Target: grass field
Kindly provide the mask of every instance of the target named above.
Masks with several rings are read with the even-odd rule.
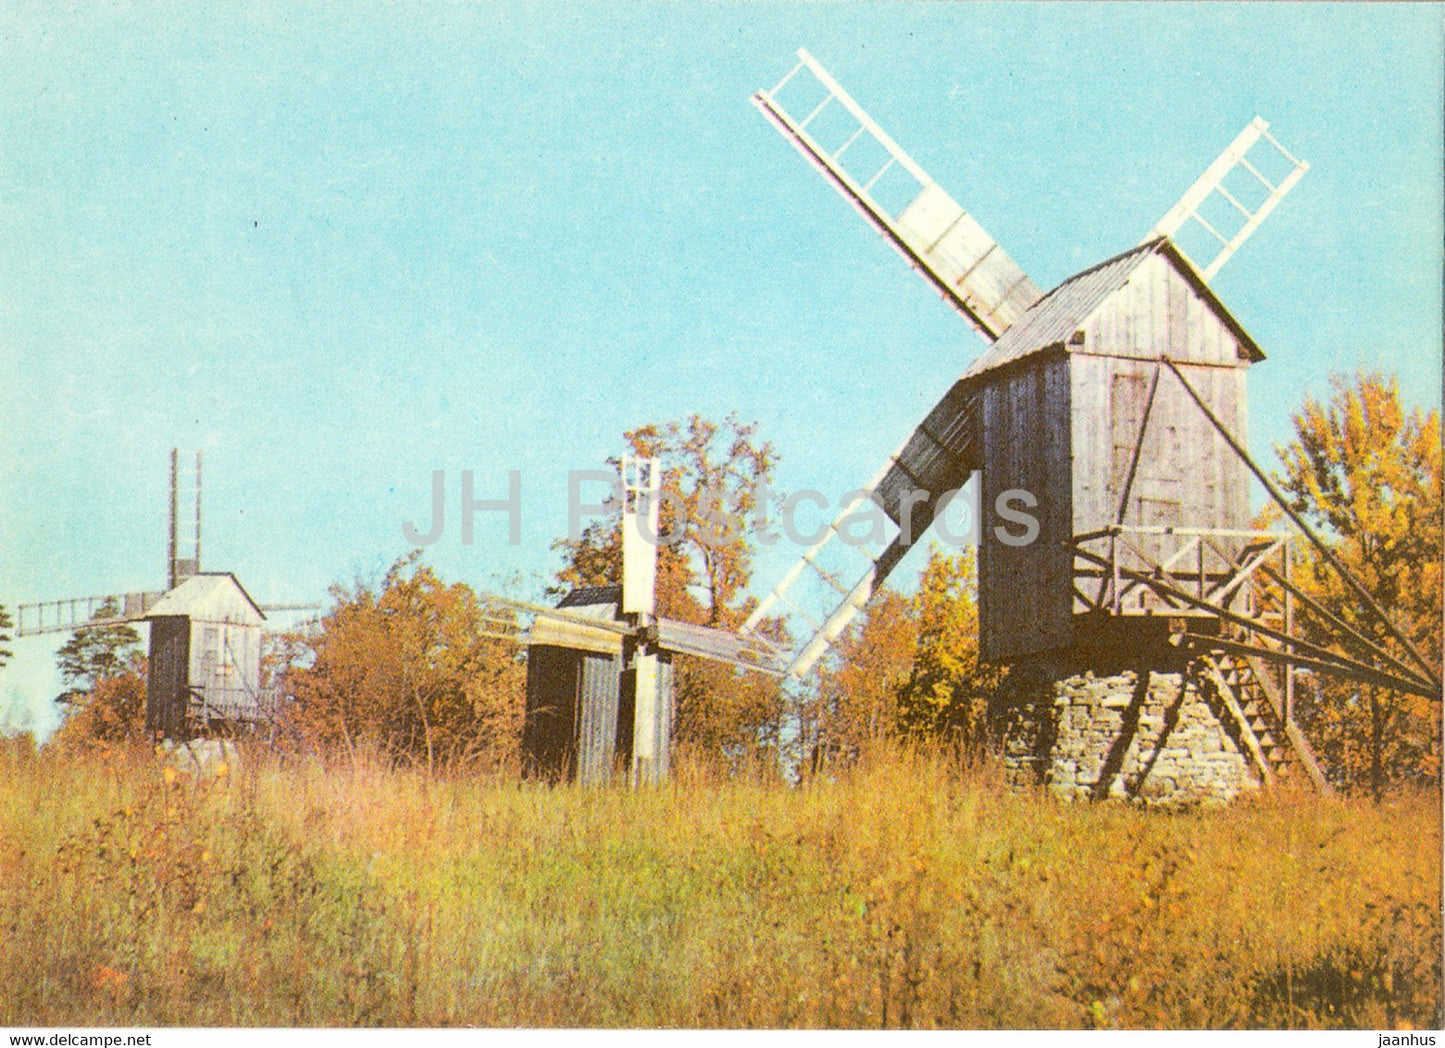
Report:
[[[1440,803],[1425,796],[1374,805],[1278,796],[1214,810],[1169,815],[1108,804],[1070,808],[1000,789],[986,771],[960,774],[940,760],[894,752],[840,780],[801,787],[689,777],[658,791],[560,789],[352,768],[255,764],[201,781],[167,774],[148,755],[87,762],[56,760],[12,746],[0,756],[0,1025],[394,1025],[802,1027],[1421,1027],[1441,1024]]]

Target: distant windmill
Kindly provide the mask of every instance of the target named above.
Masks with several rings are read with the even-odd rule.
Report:
[[[196,452],[189,496],[193,507],[194,532],[188,549],[179,533],[181,484],[177,450],[170,455],[166,589],[46,601],[18,606],[15,633],[20,637],[141,621],[149,623],[146,730],[156,736],[184,739],[217,731],[233,731],[267,720],[271,712],[262,695],[260,673],[262,627],[266,611],[306,609],[315,605],[257,605],[232,573],[201,571],[201,452]]]
[[[1440,676],[1341,565],[1334,565],[1409,654],[1394,656],[1315,604],[1291,579],[1290,535],[1253,530],[1247,490],[1251,472],[1331,563],[1328,549],[1292,511],[1244,449],[1246,369],[1264,354],[1207,285],[1308,169],[1269,134],[1267,122],[1254,119],[1138,245],[1075,275],[1045,295],[977,222],[883,131],[811,55],[800,50],[798,64],[777,86],[752,98],[762,113],[991,346],[971,365],[819,540],[758,606],[743,633],[786,608],[808,615],[804,581],[835,594],[789,662],[787,677],[802,681],[935,520],[941,498],[980,473],[977,506],[1029,511],[1038,533],[980,520],[980,646],[986,660],[1013,664],[1019,679],[1044,679],[1014,719],[1031,738],[1033,771],[1077,794],[1139,789],[1167,747],[1168,723],[1144,741],[1115,736],[1108,754],[1061,755],[1049,709],[1073,702],[1063,678],[1133,665],[1141,682],[1160,672],[1184,669],[1179,704],[1199,696],[1254,780],[1266,783],[1292,761],[1322,790],[1326,786],[1292,714],[1294,671],[1302,667],[1438,698]],[[893,538],[882,547],[835,541],[869,501],[886,513]],[[1302,613],[1336,629],[1339,643],[1327,647],[1302,640],[1294,623]],[[863,572],[844,577],[829,560],[851,549],[864,556]],[[1199,259],[1187,255],[1178,240],[1191,237],[1207,244]],[[1133,760],[1134,772],[1113,774],[1107,762]],[[1138,721],[1147,682],[1137,697],[1124,696]]]
[[[523,752],[530,773],[589,784],[607,783],[619,763],[633,784],[657,783],[668,777],[674,712],[673,657],[680,653],[780,677],[784,665],[775,646],[760,634],[744,638],[729,631],[686,623],[655,614],[655,591],[661,498],[661,471],[658,459],[626,456],[621,460],[622,584],[584,587],[565,595],[555,608],[496,598],[489,598],[533,617],[526,635],[516,633],[511,613],[492,618],[502,636],[524,640],[529,654]]]

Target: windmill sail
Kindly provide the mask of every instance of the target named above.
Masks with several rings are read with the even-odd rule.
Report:
[[[972,217],[954,201],[852,98],[806,50],[798,50],[799,64],[770,91],[756,92],[753,103],[876,229],[986,338],[993,341],[1042,296],[1040,290]],[[787,111],[781,98],[800,94],[800,78],[812,89],[805,106],[821,91],[823,98],[799,119]],[[819,140],[825,123],[833,120],[841,142],[834,147]]]
[[[1162,235],[1170,238],[1207,281],[1214,276],[1260,225],[1309,168],[1308,163],[1293,156],[1268,132],[1269,124],[1257,115],[1154,227],[1141,243]],[[1177,240],[1181,232],[1202,231],[1200,258],[1193,257]],[[1283,169],[1281,174],[1261,172],[1260,165]],[[1213,251],[1207,262],[1202,257]],[[1254,149],[1255,162],[1249,158]]]
[[[50,633],[69,632],[83,629],[143,621],[150,610],[165,594],[157,590],[45,601],[19,605],[16,610],[16,636],[21,637]]]
[[[962,383],[956,383],[882,467],[859,497],[850,502],[749,617],[741,632],[750,637],[765,618],[785,608],[801,615],[813,630],[788,663],[786,677],[801,680],[860,613],[900,561],[945,508],[945,500],[962,488],[979,466],[975,400]],[[880,509],[896,530],[888,540],[872,544],[846,540],[850,524],[868,501]],[[850,549],[864,562],[862,573],[848,586],[822,564],[826,553]],[[832,609],[821,618],[809,615],[798,595],[808,582],[824,587]]]

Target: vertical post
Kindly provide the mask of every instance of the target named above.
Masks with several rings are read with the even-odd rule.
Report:
[[[658,657],[655,653],[647,653],[640,643],[634,654],[634,720],[632,762],[632,786],[653,785],[660,779],[661,758],[660,749],[668,744],[667,740],[659,738],[659,706],[661,702]]]
[[[1290,545],[1287,540],[1282,546],[1283,568],[1282,572],[1286,585],[1284,592],[1284,633],[1288,636],[1292,636],[1293,609],[1293,598],[1289,586],[1291,582],[1291,560]],[[1287,725],[1291,722],[1294,705],[1294,666],[1292,661],[1286,661],[1284,672],[1284,712],[1283,721]],[[1292,644],[1287,643],[1285,647],[1286,654],[1292,654]]]
[[[660,780],[670,740],[662,735],[659,657],[647,637],[655,612],[655,584],[660,523],[661,475],[659,459],[624,456],[621,463],[623,512],[622,519],[623,586],[621,611],[632,618],[638,630],[635,647],[630,644],[634,686],[634,708],[631,783],[635,786],[654,784]]]
[[[1200,536],[1197,546],[1197,595],[1200,600],[1203,600],[1205,596],[1205,544],[1203,540],[1203,536]]]
[[[1119,614],[1120,607],[1119,602],[1120,576],[1118,558],[1118,531],[1111,531],[1109,551],[1111,578],[1111,589],[1110,604],[1113,615]]]
[[[661,504],[661,473],[659,459],[624,456],[621,463],[622,497],[622,612],[641,616],[639,624],[643,625],[654,612]]]
[[[170,456],[169,539],[168,544],[167,579],[167,590],[174,589],[177,583],[176,561],[177,557],[178,475],[178,449],[172,448]]]
[[[201,515],[202,453],[198,449],[195,456],[195,513],[194,524],[195,540],[194,545],[195,571],[199,572],[201,568]]]

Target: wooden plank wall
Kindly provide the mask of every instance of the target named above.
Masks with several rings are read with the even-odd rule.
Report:
[[[983,658],[998,661],[1071,644],[1071,555],[1064,545],[1072,535],[1070,447],[1071,388],[1069,361],[1059,353],[1037,357],[1021,367],[998,372],[981,390],[983,451],[982,527],[980,549],[980,641]],[[1040,523],[1039,536],[1030,546],[1016,547],[999,542],[993,530],[1002,523],[993,510],[999,493],[1015,487],[1033,493],[1039,503],[1031,512]],[[1018,533],[1019,525],[1009,525],[1007,530]]]
[[[189,620],[180,616],[152,619],[149,625],[150,636],[148,657],[146,730],[150,735],[160,732],[171,739],[184,736],[188,678],[190,633]]]
[[[1076,535],[1114,523],[1159,355],[1173,358],[1228,428],[1243,440],[1247,438],[1245,366],[1236,337],[1171,265],[1157,255],[1139,268],[1127,284],[1095,313],[1083,329],[1084,342],[1072,356],[1073,530]],[[1250,527],[1247,472],[1170,372],[1162,370],[1123,523],[1235,529]],[[1152,556],[1164,557],[1178,547],[1179,539],[1141,542]]]
[[[551,645],[531,645],[527,652],[527,688],[522,750],[525,774],[553,781],[571,779],[575,773],[578,700],[583,653]]]
[[[259,717],[260,659],[262,632],[258,616],[251,622],[191,620],[190,655],[190,687],[201,690],[213,712],[229,718],[250,719]]]
[[[1238,340],[1205,301],[1164,256],[1156,253],[1141,261],[1122,288],[1116,292],[1082,324],[1084,350],[1153,359],[1166,352],[1174,359],[1233,366],[1240,363]]]

